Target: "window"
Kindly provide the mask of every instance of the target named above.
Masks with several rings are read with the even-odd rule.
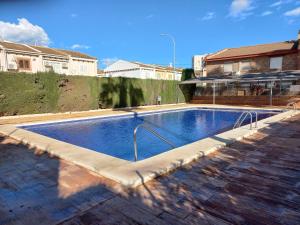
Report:
[[[224,71],[225,73],[229,72],[233,72],[233,64],[231,63],[228,63],[224,64]]]
[[[29,59],[18,59],[18,69],[26,70],[30,70],[30,63]]]
[[[280,70],[282,69],[282,65],[283,57],[274,57],[270,58],[270,69],[275,69]]]
[[[241,61],[240,64],[240,71],[247,71],[251,70],[251,65],[250,61]]]
[[[83,74],[87,73],[87,65],[80,65],[80,70],[81,74]]]

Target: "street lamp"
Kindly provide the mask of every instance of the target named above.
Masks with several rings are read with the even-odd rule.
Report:
[[[159,35],[161,36],[165,36],[170,38],[173,43],[173,74],[174,72],[173,79],[175,82],[176,78],[176,45],[175,38],[170,34],[166,33],[162,33],[162,34]],[[177,86],[175,83],[176,87],[176,103],[178,103],[178,95],[177,90]]]

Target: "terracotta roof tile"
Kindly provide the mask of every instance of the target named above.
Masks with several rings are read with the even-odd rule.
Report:
[[[283,52],[293,51],[297,49],[297,41],[288,41],[284,42],[281,42],[268,44],[264,44],[252,46],[247,46],[238,48],[234,48],[224,49],[214,54],[210,55],[206,58],[208,61],[219,60],[230,58],[242,58],[243,56],[260,55],[268,54],[272,55],[273,54],[277,54]]]
[[[56,50],[65,53],[63,54],[67,54],[71,56],[72,57],[82,58],[91,59],[97,59],[97,58],[90,56],[86,54],[74,51],[68,50],[58,49],[54,49]]]
[[[68,57],[66,56],[68,55],[60,51],[54,50],[56,49],[46,47],[38,46],[30,46],[35,49],[36,49],[42,53],[44,54],[55,55]]]
[[[173,67],[169,67],[163,66],[152,64],[148,64],[137,62],[131,62],[138,65],[142,67],[155,69],[160,70],[162,70],[173,71]],[[177,73],[178,72],[182,72],[182,69],[178,68],[176,68]]]
[[[22,51],[31,52],[38,53],[38,52],[31,48],[23,44],[14,43],[5,41],[0,41],[0,45],[7,49]]]
[[[89,59],[97,59],[95,58],[90,56],[82,53],[69,50],[58,49],[40,46],[27,45],[19,43],[14,43],[6,41],[0,41],[0,45],[7,49],[15,50],[19,51],[23,51],[35,53],[40,53],[44,54],[53,55],[64,57],[68,57],[69,55],[72,57],[82,58]]]

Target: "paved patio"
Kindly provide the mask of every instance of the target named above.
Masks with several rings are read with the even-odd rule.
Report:
[[[270,224],[299,224],[300,218],[300,114],[262,131],[240,142],[236,143],[172,173],[142,185],[133,190],[124,190],[118,184],[96,175],[80,167],[40,152],[23,145],[12,139],[0,136],[0,224],[52,224],[61,223],[65,225],[102,224]]]

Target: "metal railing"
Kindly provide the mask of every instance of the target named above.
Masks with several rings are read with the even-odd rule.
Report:
[[[172,147],[172,149],[176,147],[174,144],[163,137],[154,130],[149,127],[150,126],[143,124],[141,124],[137,126],[134,130],[134,153],[135,161],[139,160],[138,159],[138,155],[137,138],[137,132],[141,127],[143,128],[157,137],[161,140],[166,143]]]
[[[286,105],[286,109],[290,109],[292,106],[293,110],[297,110],[297,102],[291,102]]]
[[[253,114],[255,114],[255,128],[257,128],[258,117],[258,113],[255,111],[244,111],[239,117],[236,121],[233,127],[233,129],[240,127],[247,118],[249,115],[250,119],[250,130],[252,130],[253,118]]]
[[[258,118],[258,113],[255,111],[250,111],[252,115],[253,112],[255,115],[255,128],[257,128]]]

